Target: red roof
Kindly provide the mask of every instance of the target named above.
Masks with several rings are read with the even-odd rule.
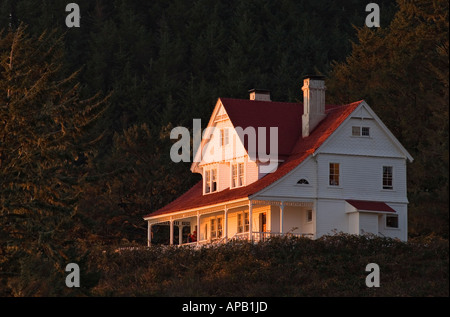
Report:
[[[393,209],[385,203],[383,202],[370,201],[354,200],[346,200],[346,201],[358,210],[361,211],[368,211],[389,212],[394,212],[395,214],[395,210]]]
[[[278,127],[278,154],[279,158],[284,159],[289,156],[293,147],[298,139],[301,135],[301,131],[303,108],[303,103],[272,102],[251,100],[247,99],[242,99],[220,98],[223,105],[234,127],[240,127],[244,130],[249,127],[255,127],[257,141],[259,137],[258,128],[265,127],[266,135],[266,152],[268,153],[270,149],[270,140],[269,135],[270,131],[270,127]],[[257,146],[258,142],[256,142],[256,153],[249,153],[250,158],[254,160],[258,158],[254,156],[260,151]],[[248,153],[249,150],[247,140],[241,140]]]
[[[262,101],[255,101],[223,98],[221,100],[234,127],[240,126],[244,129],[249,126],[257,127],[266,126],[264,127],[279,126],[279,153],[287,156],[285,161],[279,166],[275,172],[266,175],[257,181],[244,187],[232,189],[226,189],[216,193],[203,195],[202,180],[185,193],[164,207],[145,216],[146,217],[161,215],[173,212],[187,210],[248,197],[260,191],[281,178],[301,163],[310,155],[316,151],[323,143],[358,106],[362,101],[355,102],[347,105],[336,106],[326,105],[326,116],[311,133],[308,137],[302,138],[301,134],[302,128],[301,117],[303,113],[303,107],[301,103],[289,103]]]

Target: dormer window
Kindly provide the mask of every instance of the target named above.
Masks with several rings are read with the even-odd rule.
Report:
[[[237,163],[231,165],[231,174],[232,172],[231,179],[231,188],[239,187],[244,185],[244,178],[245,174],[244,167],[244,163]]]
[[[207,170],[205,171],[204,180],[204,190],[205,194],[215,192],[217,191],[217,170],[215,169],[210,169],[212,170]]]

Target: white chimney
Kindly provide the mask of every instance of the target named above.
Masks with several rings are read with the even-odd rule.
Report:
[[[250,100],[265,101],[271,101],[270,92],[269,90],[259,89],[252,89],[248,91],[250,95]]]
[[[325,118],[325,90],[326,90],[324,78],[323,76],[315,76],[309,75],[304,77],[304,81],[302,89],[303,91],[303,96],[304,110],[302,118],[302,136],[305,137],[309,136],[311,132],[318,124],[321,120]]]

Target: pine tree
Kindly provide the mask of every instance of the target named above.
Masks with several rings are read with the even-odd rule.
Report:
[[[45,259],[54,266],[55,272],[63,272],[62,262],[70,260],[67,254],[68,242],[77,210],[76,204],[83,187],[83,160],[90,152],[88,144],[93,141],[87,132],[104,107],[106,101],[98,96],[83,101],[79,96],[78,92],[80,85],[75,82],[77,72],[65,77],[63,63],[63,39],[54,32],[47,32],[38,37],[27,36],[26,26],[21,25],[16,29],[12,29],[8,32],[0,34],[0,229],[1,250],[2,256],[1,270],[17,276],[21,275],[27,261],[36,258]],[[23,284],[15,280],[13,289],[16,295],[27,295],[23,292]]]
[[[373,30],[363,27],[358,30],[358,42],[354,44],[352,53],[345,62],[335,64],[330,80],[327,85],[334,102],[345,102],[364,99],[368,102],[415,159],[408,167],[408,191],[410,202],[410,232],[414,234],[434,232],[448,236],[448,122],[449,118],[448,79],[449,62],[448,51],[448,2],[440,0],[421,0],[413,2],[404,0],[398,0],[399,10],[388,27]]]

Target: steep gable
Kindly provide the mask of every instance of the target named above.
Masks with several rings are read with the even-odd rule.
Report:
[[[366,102],[362,102],[337,130],[333,137],[328,139],[320,149],[320,153],[341,154],[352,155],[375,156],[393,157],[404,158],[412,162],[413,158],[393,135],[377,116]]]

